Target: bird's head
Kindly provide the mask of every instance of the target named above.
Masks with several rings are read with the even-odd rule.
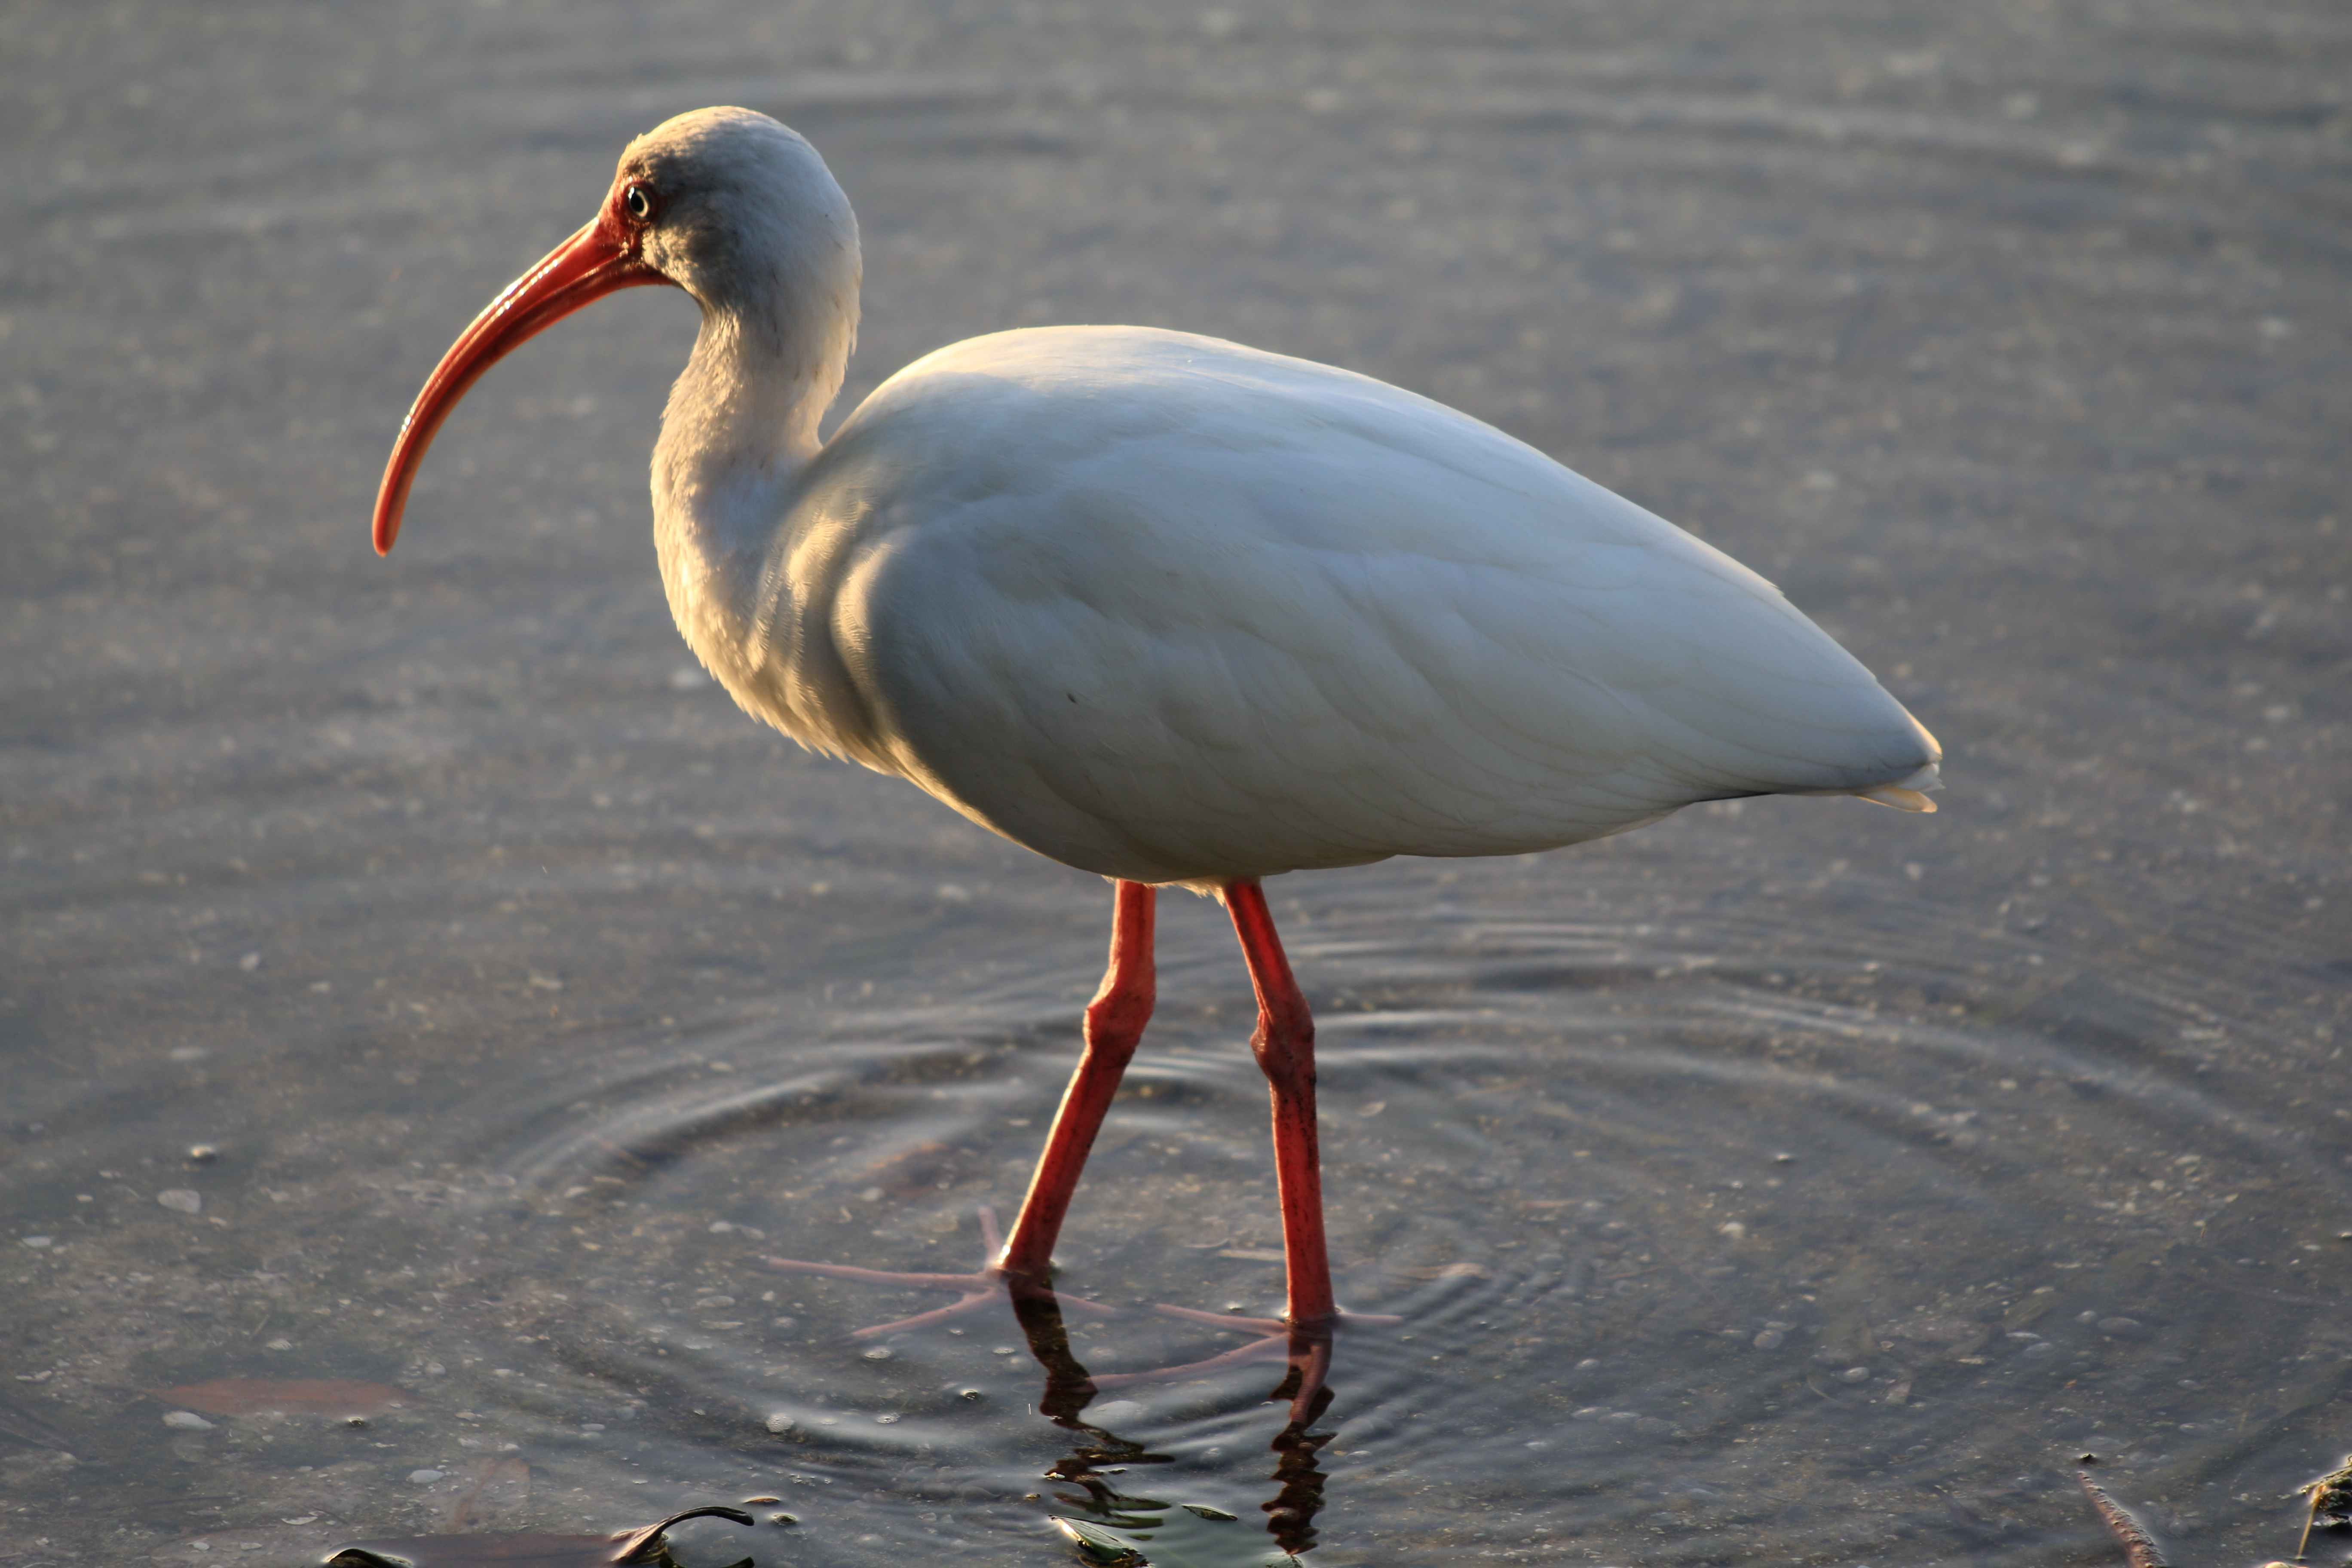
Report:
[[[856,226],[847,200],[815,150],[803,137],[766,115],[738,108],[710,108],[677,116],[629,144],[596,216],[499,294],[447,350],[411,407],[383,477],[373,521],[375,548],[388,553],[398,533],[410,486],[433,437],[460,399],[490,366],[532,336],[605,295],[634,285],[669,284],[684,289],[714,316],[772,352],[780,352],[809,316],[855,330],[860,266]]]
[[[849,203],[814,148],[797,133],[761,113],[718,107],[677,117],[635,141],[622,156],[605,211],[636,243],[644,262],[711,310],[729,312],[757,331],[783,330],[772,318],[783,303],[814,290],[847,290],[837,302],[855,310],[857,237]]]

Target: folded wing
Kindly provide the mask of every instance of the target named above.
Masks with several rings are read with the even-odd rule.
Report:
[[[1199,338],[1129,329],[1061,329],[976,340],[908,367],[846,424],[803,506],[811,515],[857,520],[817,606],[884,764],[1018,842],[1103,874],[1152,880],[1202,880],[1414,855],[1483,855],[1549,847],[1624,830],[1697,800],[1753,794],[1932,787],[1936,743],[1861,666],[1757,575],[1681,531],[1468,416],[1364,377]]]

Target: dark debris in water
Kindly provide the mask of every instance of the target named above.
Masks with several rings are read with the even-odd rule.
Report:
[[[666,1542],[666,1531],[682,1521],[705,1517],[722,1518],[748,1527],[756,1524],[751,1516],[736,1508],[709,1506],[687,1510],[646,1527],[598,1535],[530,1533],[456,1534],[359,1542],[339,1548],[323,1560],[326,1568],[677,1568]],[[754,1560],[747,1557],[731,1568],[755,1568]]]
[[[2339,1467],[2285,1495],[2292,1500],[2308,1500],[2309,1508],[2294,1563],[2272,1560],[2258,1568],[2294,1568],[2303,1562],[2313,1528],[2352,1526],[2352,1455],[2347,1455]],[[2076,1480],[2125,1552],[2128,1568],[2173,1568],[2146,1527],[2085,1472],[2078,1471]]]
[[[2129,1568],[2171,1568],[2151,1535],[2135,1516],[2117,1502],[2085,1472],[2077,1471],[2077,1480],[2093,1506],[2125,1552]]]
[[[2345,1527],[2352,1524],[2352,1454],[2347,1454],[2337,1468],[2313,1479],[2287,1496],[2308,1500],[2308,1512],[2295,1555],[2300,1559],[2305,1555],[2312,1530],[2316,1527]]]

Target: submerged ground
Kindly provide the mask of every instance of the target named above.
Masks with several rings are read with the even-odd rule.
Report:
[[[0,16],[0,123],[15,158],[0,293],[0,1563],[300,1562],[348,1541],[484,1529],[593,1531],[753,1496],[761,1524],[682,1530],[689,1563],[1052,1562],[1051,1514],[1157,1531],[1161,1562],[1250,1563],[1280,1543],[1327,1565],[1471,1561],[2051,1564],[2116,1560],[2069,1478],[2082,1451],[2200,1568],[2286,1555],[2296,1517],[2279,1496],[2352,1447],[2352,1104],[2345,433],[2351,23],[2331,5],[1892,6],[539,5],[16,6]],[[440,440],[392,562],[367,549],[366,507],[397,418],[445,342],[494,289],[587,216],[629,134],[714,100],[773,111],[819,143],[860,210],[870,287],[852,395],[933,345],[1013,323],[1128,321],[1213,332],[1379,374],[1493,420],[1757,565],[1880,671],[1952,753],[1937,817],[1808,800],[1723,805],[1574,853],[1292,878],[1269,889],[1322,1026],[1330,1215],[1343,1300],[1409,1321],[1341,1341],[1326,1418],[1286,1443],[1266,1367],[1112,1389],[1073,1415],[1007,1312],[857,1343],[845,1331],[937,1301],[779,1273],[777,1254],[952,1269],[978,1259],[977,1209],[1016,1203],[1101,959],[1107,890],[989,837],[907,788],[790,752],[688,668],[652,575],[642,465],[692,309],[650,289],[611,302],[497,370]],[[1164,915],[1162,1008],[1066,1236],[1065,1286],[1107,1304],[1276,1305],[1277,1237],[1244,974],[1214,909],[1184,900]],[[1131,1311],[1074,1337],[1097,1373],[1211,1353],[1232,1340]]]

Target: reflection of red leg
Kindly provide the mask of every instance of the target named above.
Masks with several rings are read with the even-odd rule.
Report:
[[[1292,975],[1257,881],[1233,882],[1225,890],[1225,901],[1250,972],[1259,1005],[1259,1021],[1251,1046],[1269,1083],[1279,1198],[1286,1263],[1286,1322],[1295,1327],[1328,1326],[1336,1316],[1322,1215],[1311,1016]]]
[[[1083,1055],[1066,1091],[1024,1203],[996,1267],[1016,1283],[1044,1284],[1048,1279],[1053,1249],[1086,1161],[1152,1010],[1155,999],[1154,942],[1156,889],[1143,883],[1117,882],[1115,917],[1107,971],[1096,997],[1085,1012]]]

